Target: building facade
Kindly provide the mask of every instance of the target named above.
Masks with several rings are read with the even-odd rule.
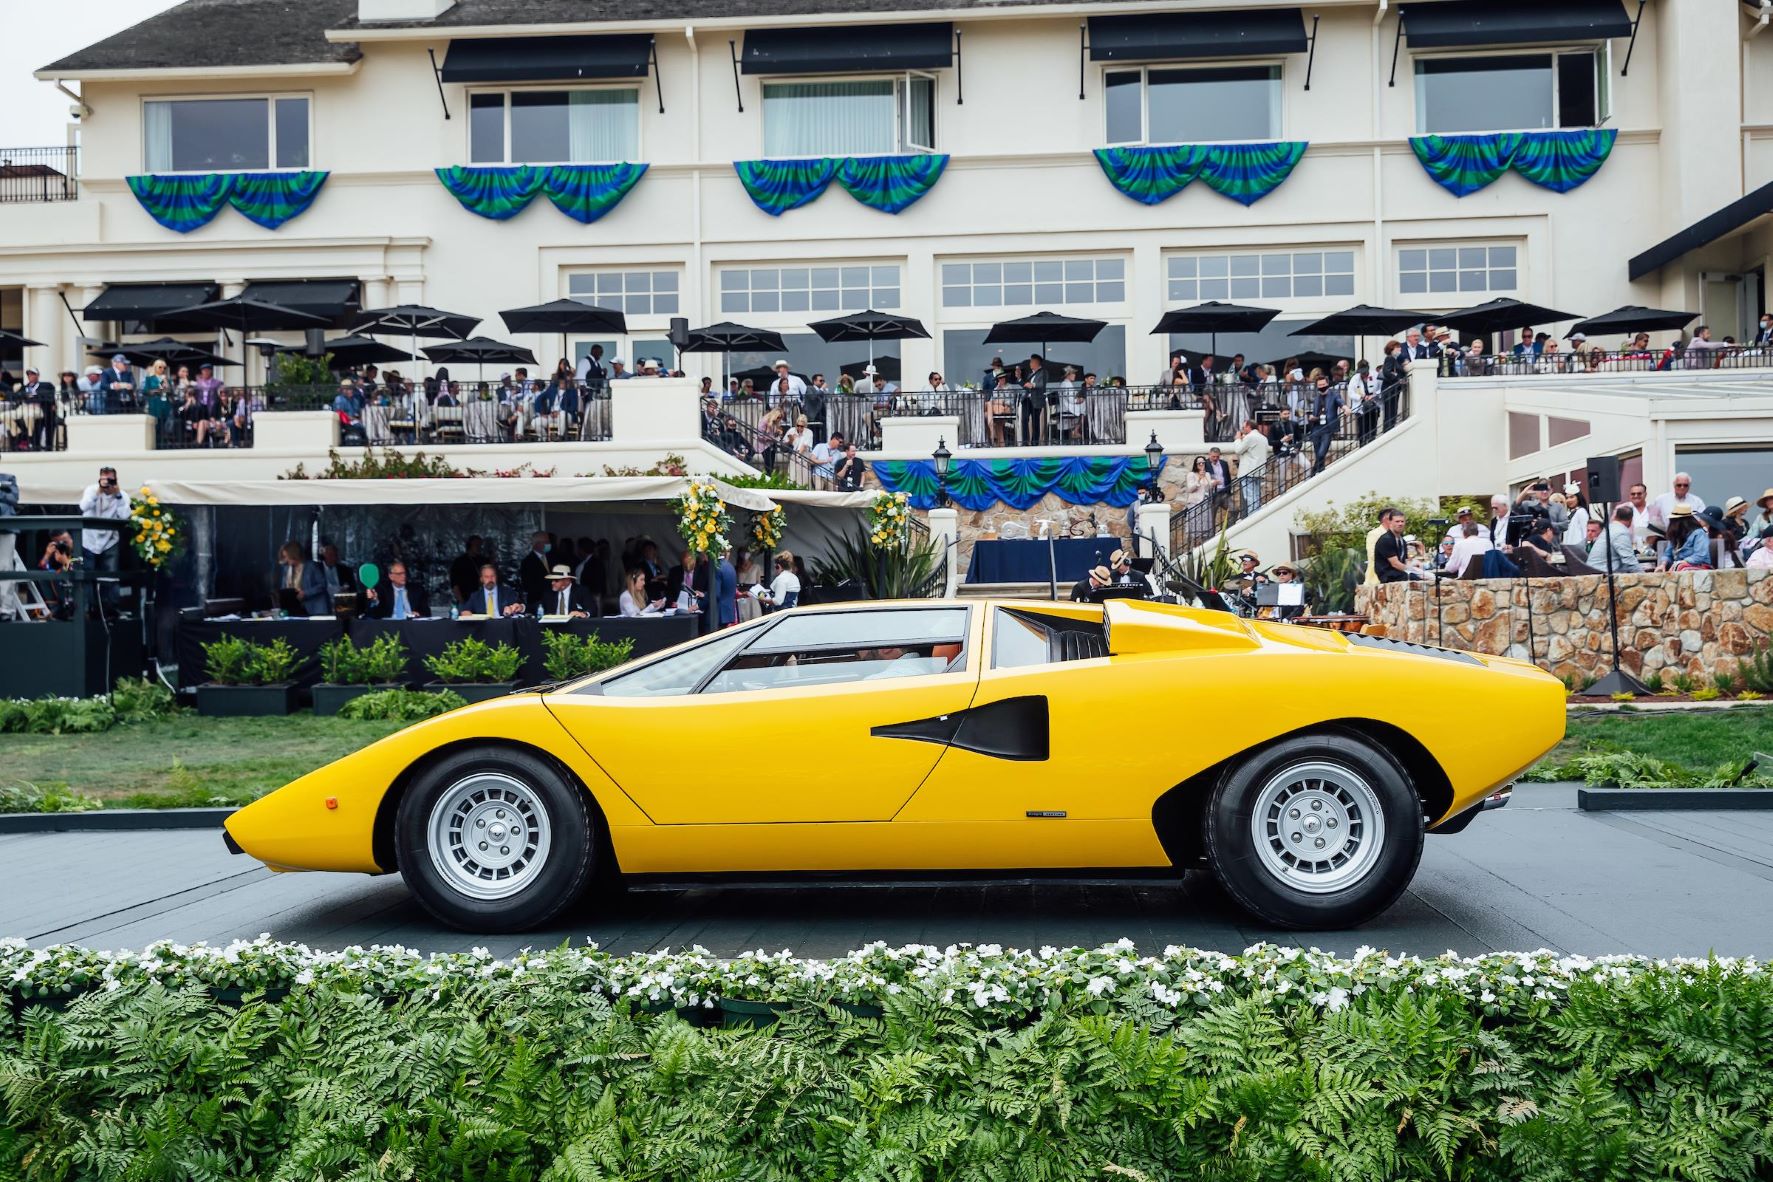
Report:
[[[1534,6],[1332,0],[1303,8],[1209,3],[960,3],[959,0],[803,0],[783,5],[688,3],[669,16],[637,0],[194,0],[37,72],[78,94],[80,173],[77,198],[0,203],[0,324],[44,343],[1,361],[31,361],[48,373],[86,362],[80,335],[118,339],[128,321],[75,318],[102,298],[129,309],[142,290],[130,285],[190,284],[225,297],[257,282],[337,280],[358,308],[414,301],[487,318],[483,331],[534,349],[551,369],[560,337],[507,337],[497,310],[566,296],[622,308],[626,338],[569,339],[575,353],[600,340],[609,356],[671,357],[664,331],[674,315],[696,324],[727,320],[784,331],[797,369],[831,371],[865,356],[856,346],[823,347],[805,324],[865,306],[920,317],[932,338],[895,343],[910,388],[940,370],[951,383],[974,381],[998,348],[982,342],[993,321],[1049,310],[1106,320],[1109,329],[1088,346],[1053,346],[1062,361],[1148,384],[1162,372],[1173,343],[1149,332],[1166,308],[1222,298],[1283,311],[1262,339],[1234,342],[1249,353],[1285,355],[1289,328],[1359,302],[1434,312],[1508,295],[1587,315],[1628,303],[1700,309],[1716,335],[1753,335],[1772,238],[1759,206],[1773,207],[1773,36],[1763,36],[1769,9],[1732,0],[1557,0]],[[1509,148],[1491,133],[1600,130],[1604,158],[1582,182],[1536,174],[1519,163],[1488,185],[1455,197],[1419,158],[1413,138],[1436,134],[1487,136],[1485,151]],[[153,217],[201,206],[205,177],[324,171],[325,181],[306,206],[272,230],[231,207],[181,234]],[[1211,162],[1231,162],[1162,201],[1135,200],[1113,182],[1096,149],[1127,148],[1118,159],[1173,184],[1189,165],[1177,156],[1132,149],[1194,145]],[[851,198],[842,162],[946,156],[889,170],[889,182],[937,180],[893,214]],[[572,172],[581,216],[646,165],[621,200],[590,222],[553,209],[516,164],[600,166]],[[778,214],[766,211],[736,163],[774,161],[755,188],[783,197],[806,173],[781,163],[832,160],[837,175],[820,198]],[[515,217],[473,213],[438,177],[452,173],[486,213],[528,182],[534,199]],[[1283,180],[1248,205],[1223,172]],[[1248,145],[1305,145],[1290,171]],[[720,358],[688,358],[692,373],[719,372]]]

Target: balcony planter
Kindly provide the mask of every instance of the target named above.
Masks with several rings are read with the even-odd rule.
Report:
[[[335,716],[346,702],[369,693],[404,688],[404,683],[397,682],[386,683],[346,684],[321,683],[312,686],[313,712],[316,716]]]
[[[506,695],[514,691],[520,683],[516,681],[481,683],[456,683],[435,681],[424,684],[423,688],[430,692],[453,691],[470,704],[492,700]]]
[[[293,713],[296,707],[298,687],[293,683],[279,683],[267,685],[221,685],[210,683],[197,687],[197,702],[199,715],[207,717],[242,717],[283,716]]]
[[[719,998],[718,1003],[722,1016],[722,1024],[727,1027],[767,1027],[775,1024],[783,1013],[791,1008],[791,1003]]]

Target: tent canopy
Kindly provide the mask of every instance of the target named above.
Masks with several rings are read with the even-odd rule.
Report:
[[[690,482],[685,477],[661,476],[657,477],[596,477],[353,479],[190,481],[154,481],[154,491],[163,503],[187,506],[283,506],[505,504],[569,504],[587,507],[598,504],[667,501],[683,495]],[[766,511],[781,503],[833,509],[865,509],[872,501],[872,494],[800,490],[763,491],[730,486],[716,479],[723,499],[735,510]]]

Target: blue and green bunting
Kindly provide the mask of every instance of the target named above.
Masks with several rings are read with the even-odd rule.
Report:
[[[1149,476],[1147,458],[1142,454],[1130,457],[1094,456],[1084,457],[976,460],[955,459],[946,484],[951,502],[967,511],[982,511],[1001,503],[1017,511],[1029,509],[1051,492],[1070,504],[1125,507],[1133,503]],[[935,507],[938,484],[932,460],[876,461],[871,467],[884,490],[907,493],[913,506],[923,510]]]
[[[833,179],[863,205],[891,214],[899,213],[927,194],[941,176],[949,159],[948,155],[920,154],[895,156],[737,161],[733,166],[748,195],[759,208],[774,217],[807,204],[821,196]]]
[[[145,211],[161,226],[179,233],[189,233],[209,223],[224,205],[230,204],[244,216],[273,231],[309,208],[329,174],[317,171],[251,173],[213,173],[171,176],[147,175],[126,177],[129,187]]]
[[[1303,141],[1265,143],[1120,147],[1096,149],[1094,154],[1108,179],[1123,194],[1142,203],[1155,205],[1174,196],[1198,178],[1215,192],[1249,206],[1267,195],[1287,179],[1309,146]]]
[[[643,163],[617,163],[596,165],[512,166],[456,166],[434,170],[441,183],[466,210],[492,220],[507,220],[524,211],[539,193],[545,195],[558,210],[582,224],[594,223],[621,202],[649,167]]]
[[[1490,185],[1510,168],[1534,184],[1558,192],[1567,192],[1590,180],[1609,156],[1617,137],[1617,129],[1583,129],[1579,130],[1412,137],[1410,144],[1425,171],[1438,184],[1460,198]]]

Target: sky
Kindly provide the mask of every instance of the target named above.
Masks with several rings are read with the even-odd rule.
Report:
[[[174,5],[179,0],[0,0],[0,25],[5,29],[5,52],[0,58],[0,147],[58,146],[65,143],[71,101],[50,83],[34,80],[33,71],[82,47],[105,38]],[[79,91],[78,83],[70,83],[70,89]]]

